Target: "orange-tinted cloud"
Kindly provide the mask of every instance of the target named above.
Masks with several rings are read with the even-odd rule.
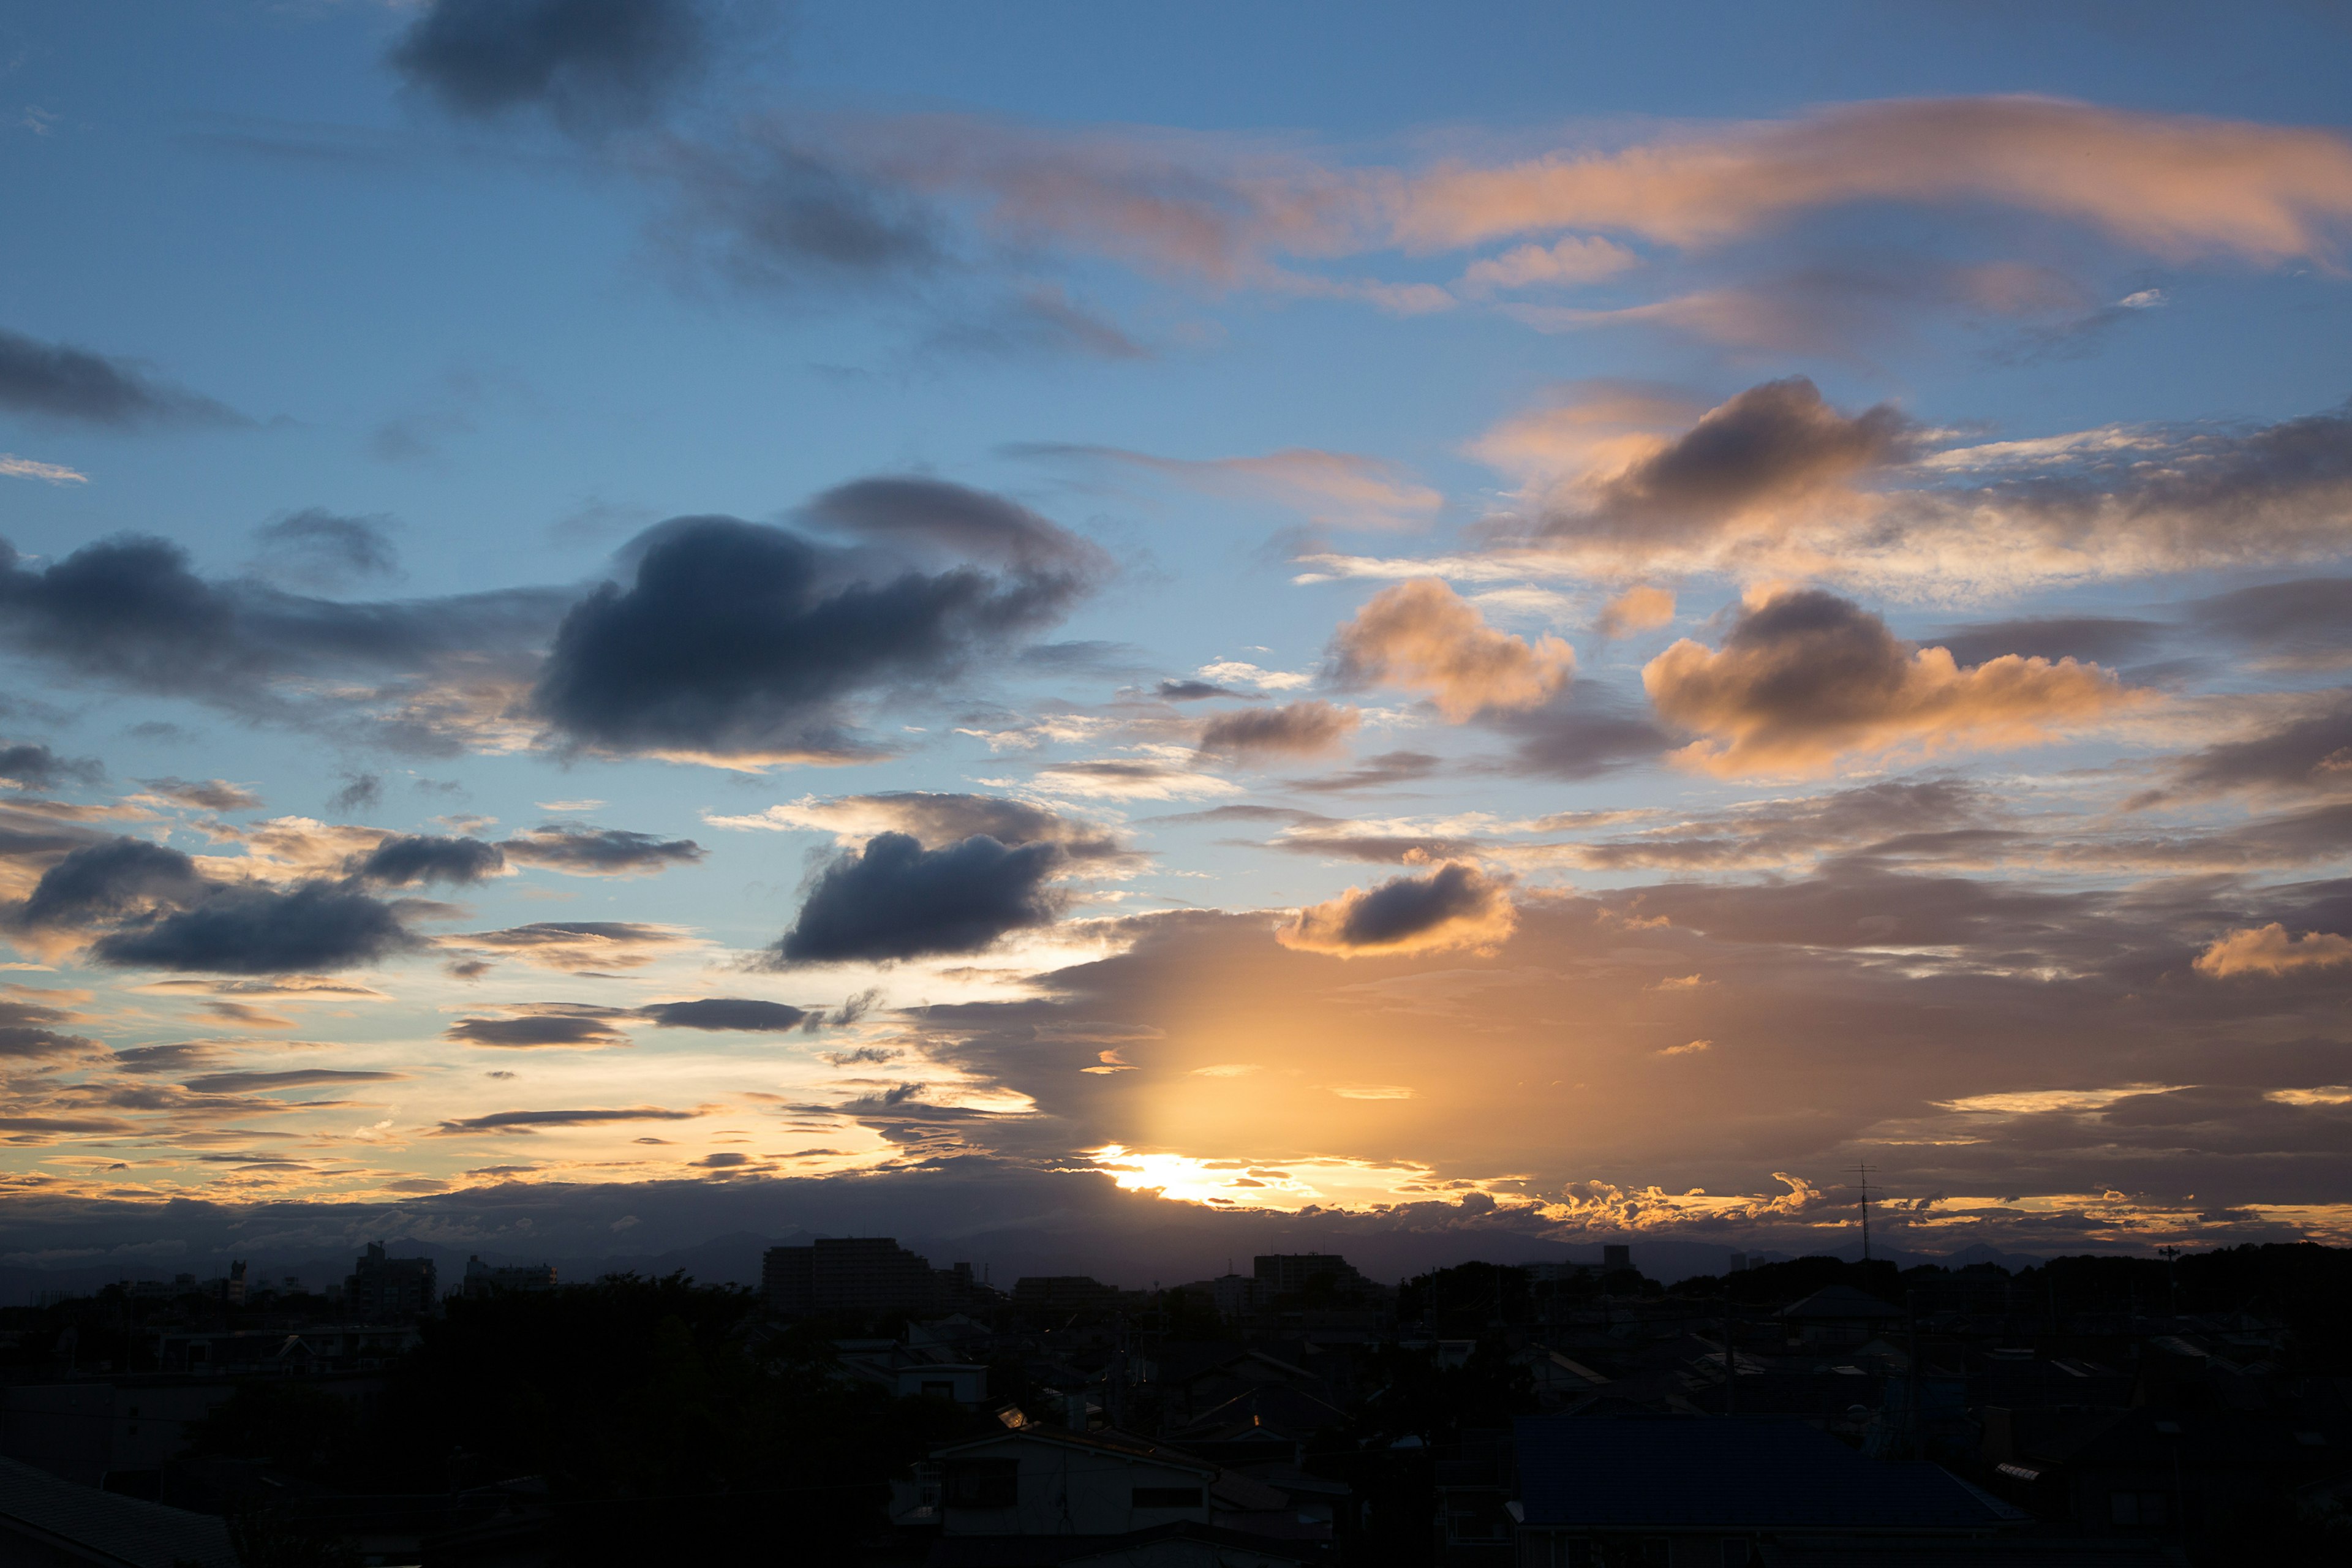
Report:
[[[1399,584],[1369,600],[1351,620],[1339,627],[1333,640],[1335,672],[1344,683],[1381,685],[1424,694],[1449,721],[1461,723],[1485,709],[1522,710],[1538,706],[1563,687],[1575,671],[1575,653],[1563,640],[1547,635],[1530,642],[1487,626],[1480,613],[1439,578],[1423,577]]]
[[[1496,168],[1456,163],[1403,182],[1396,195],[1393,237],[1408,248],[1449,249],[1543,230],[1615,230],[1684,247],[1713,245],[1761,229],[1801,211],[1874,199],[1935,205],[1995,202],[2093,226],[2120,241],[2171,259],[2217,255],[2259,262],[2336,258],[2352,210],[2352,145],[2336,133],[2189,116],[2125,111],[2049,98],[1999,96],[1879,101],[1828,108],[1795,120],[1717,133],[1672,137],[1606,153],[1559,153]]]
[[[1821,773],[1847,754],[1881,752],[1907,743],[1931,750],[1955,744],[2003,747],[2047,741],[2057,725],[2104,717],[2135,700],[2113,675],[2095,665],[2010,655],[1963,669],[1945,648],[1916,648],[1895,638],[1878,616],[1818,589],[1782,593],[1750,604],[1718,651],[1685,637],[1645,666],[1643,681],[1660,717],[1703,737],[1675,755],[1685,763],[1718,775]]]
[[[1265,756],[1307,757],[1324,755],[1340,747],[1358,727],[1360,718],[1356,710],[1318,700],[1307,700],[1275,708],[1245,709],[1215,716],[1203,726],[1199,744],[1200,752],[1232,758],[1246,758]]]
[[[2215,941],[2193,962],[2196,971],[2216,978],[2255,973],[2278,976],[2352,963],[2352,940],[2339,934],[2312,931],[2293,939],[2282,922],[2272,922],[2260,927],[2236,930]]]
[[[1605,605],[1595,628],[1602,637],[1612,640],[1670,624],[1675,615],[1676,601],[1674,592],[1639,584],[1616,596]]]
[[[1285,947],[1343,957],[1404,954],[1454,949],[1491,950],[1508,939],[1516,926],[1517,913],[1505,884],[1466,864],[1448,861],[1423,875],[1396,877],[1369,890],[1351,888],[1336,899],[1300,910],[1276,935]]]

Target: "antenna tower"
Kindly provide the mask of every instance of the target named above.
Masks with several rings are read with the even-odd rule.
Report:
[[[1871,1262],[1871,1248],[1869,1225],[1868,1191],[1868,1178],[1874,1168],[1865,1161],[1852,1169],[1859,1177],[1863,1262]]]

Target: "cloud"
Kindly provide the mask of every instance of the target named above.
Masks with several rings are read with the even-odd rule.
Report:
[[[815,1016],[801,1008],[771,1001],[740,998],[709,998],[647,1005],[638,1014],[658,1027],[721,1032],[783,1033],[801,1027]]]
[[[355,710],[369,716],[371,735],[403,744],[442,749],[495,721],[512,699],[512,677],[543,641],[569,592],[518,589],[415,601],[343,602],[287,593],[249,578],[210,582],[191,572],[185,551],[159,538],[123,535],[88,545],[36,568],[0,542],[0,646],[70,678],[120,689],[190,699],[237,713],[319,727],[351,723]],[[331,676],[340,681],[333,699],[318,696],[319,684]],[[473,700],[485,686],[496,692],[484,704]]]
[[[463,1018],[445,1029],[444,1037],[461,1043],[499,1048],[583,1047],[596,1048],[629,1046],[630,1038],[613,1028],[604,1017],[558,1013],[495,1018]]]
[[[772,950],[776,967],[852,961],[883,961],[982,951],[1013,931],[1049,925],[1059,914],[1060,901],[1046,886],[1063,861],[1060,847],[1047,841],[1012,846],[978,835],[940,849],[926,849],[913,836],[893,832],[877,835],[860,852],[838,857],[819,874],[793,926]]]
[[[1351,888],[1335,900],[1302,909],[1276,933],[1285,947],[1343,957],[1399,955],[1452,949],[1491,950],[1510,938],[1517,918],[1505,885],[1467,864],[1446,862],[1422,875],[1398,876],[1369,890]]]
[[[2352,661],[2352,577],[2310,577],[2252,586],[2191,602],[2185,608],[2192,626],[2262,651],[2274,661],[2292,667],[2333,668]]]
[[[1727,531],[1777,531],[1837,497],[1859,475],[1906,458],[1916,439],[1909,421],[1887,404],[1849,416],[1833,409],[1804,375],[1766,382],[1706,412],[1692,427],[1611,470],[1587,472],[1555,498],[1539,531],[1542,538],[1635,538],[1655,545],[1674,545]]]
[[[1643,683],[1661,719],[1703,736],[1676,755],[1689,766],[1725,776],[1763,773],[1819,773],[1850,753],[1880,752],[1909,742],[1928,749],[1958,745],[2010,746],[2046,742],[2056,726],[2105,718],[2136,700],[2111,674],[2093,665],[2007,656],[1963,670],[1943,648],[1914,649],[1895,638],[1879,617],[1821,590],[1800,590],[1751,600],[1718,651],[1681,639],[1643,668]]]
[[[2314,706],[2244,738],[2219,742],[2189,755],[2175,769],[2173,789],[2152,792],[2137,804],[2153,804],[2176,792],[2191,795],[2235,790],[2333,795],[2352,787],[2352,693],[2338,691],[2318,694]]]
[[[248,787],[220,779],[191,782],[170,776],[138,781],[144,789],[164,799],[206,811],[225,813],[259,810],[265,805],[262,797]]]
[[[1358,728],[1361,717],[1356,710],[1317,700],[1305,700],[1279,707],[1249,709],[1216,715],[1202,727],[1198,744],[1202,753],[1242,760],[1267,757],[1316,757],[1340,749]]]
[[[68,467],[26,458],[8,453],[0,453],[0,477],[36,479],[53,485],[83,484],[88,482],[88,475]]]
[[[454,113],[483,119],[535,108],[548,112],[567,128],[577,131],[646,121],[703,73],[713,40],[710,7],[698,0],[429,0],[392,48],[389,61],[403,77]]]
[[[389,834],[364,856],[355,858],[351,868],[353,875],[390,886],[436,881],[464,885],[476,883],[505,872],[507,858],[499,847],[473,838]]]
[[[254,885],[216,888],[189,908],[124,921],[89,944],[89,956],[109,965],[236,974],[268,974],[297,971],[331,971],[376,963],[424,945],[404,925],[393,908],[362,893],[333,884],[310,882],[284,890]]]
[[[402,1080],[408,1075],[388,1071],[316,1069],[294,1069],[273,1071],[236,1071],[205,1075],[184,1082],[182,1087],[198,1094],[243,1094],[292,1089]]]
[[[1549,635],[1532,643],[1488,626],[1480,614],[1438,578],[1417,578],[1381,591],[1337,630],[1332,642],[1332,678],[1343,686],[1381,685],[1426,694],[1448,721],[1459,723],[1487,709],[1521,710],[1537,707],[1565,685],[1574,671],[1575,655],[1567,644]]]
[[[1239,785],[1218,776],[1160,761],[1118,759],[1085,759],[1054,763],[1039,768],[1033,778],[1037,789],[1054,794],[1118,799],[1171,800],[1203,798],[1241,793]]]
[[[1527,244],[1471,264],[1456,286],[1462,293],[1475,297],[1534,287],[1561,287],[1595,282],[1638,266],[1641,258],[1628,248],[1600,237],[1568,236],[1549,245]]]
[[[1189,679],[1163,679],[1158,683],[1154,694],[1166,701],[1181,702],[1222,698],[1246,699],[1251,695],[1215,683]]]
[[[71,1015],[59,1008],[35,1002],[0,997],[0,1062],[61,1057],[87,1056],[104,1049],[95,1041],[81,1036],[59,1032],[50,1026],[72,1021]]]
[[[1542,229],[1615,230],[1684,247],[1716,245],[1806,210],[1874,199],[1953,206],[1991,201],[2090,225],[2123,242],[2171,260],[2217,256],[2261,263],[2335,257],[2352,210],[2352,144],[2331,132],[2113,110],[2045,97],[1892,100],[1818,110],[1800,118],[1716,133],[1682,133],[1605,153],[1560,153],[1497,167],[1444,165],[1410,183],[1401,194],[1394,226],[1405,244],[1449,248]]]
[[[677,519],[649,531],[633,544],[634,583],[606,584],[566,615],[530,701],[568,743],[585,749],[744,763],[847,761],[876,754],[877,747],[850,734],[845,705],[852,697],[886,688],[949,682],[1013,639],[1055,620],[1108,570],[1108,558],[1094,547],[1002,498],[940,481],[909,479],[861,480],[819,496],[804,515],[855,540],[847,549],[817,542],[783,528],[716,517]]]
[[[247,423],[242,416],[213,400],[151,377],[137,363],[60,343],[46,342],[0,328],[0,408],[55,422],[70,422],[121,429],[167,426],[217,426]]]
[[[1360,765],[1341,773],[1286,781],[1286,788],[1310,793],[1332,793],[1371,788],[1381,788],[1424,780],[1439,771],[1443,759],[1433,753],[1405,750],[1375,754],[1365,758]]]
[[[982,835],[1005,845],[1047,844],[1058,846],[1072,861],[1127,861],[1134,858],[1111,830],[1027,802],[1005,797],[946,792],[900,791],[820,799],[812,795],[768,807],[754,816],[709,816],[713,826],[778,830],[815,829],[833,834],[838,846],[849,848],[887,831],[911,836],[930,849]]]
[[[368,578],[394,576],[398,571],[398,554],[389,537],[386,519],[341,516],[313,507],[288,515],[257,530],[256,538],[260,549],[247,567],[254,574],[296,589],[336,592]]]
[[[2193,961],[2195,970],[2218,979],[2244,974],[2265,974],[2275,977],[2352,963],[2352,939],[2328,932],[2310,931],[2299,938],[2291,938],[2284,924],[2273,921],[2261,927],[2236,930],[2215,941]]]
[[[676,866],[695,864],[704,858],[703,847],[691,839],[665,840],[639,832],[554,823],[509,838],[496,847],[510,860],[571,874],[589,876],[630,876],[657,873]]]
[[[103,777],[103,769],[95,759],[68,759],[58,756],[45,743],[22,742],[0,745],[0,784],[19,789],[54,789],[68,784],[94,784]]]
[[[1007,447],[1009,456],[1108,462],[1156,476],[1209,493],[1248,500],[1273,500],[1305,512],[1312,521],[1340,527],[1393,530],[1425,527],[1444,508],[1445,499],[1440,491],[1414,480],[1397,464],[1358,455],[1311,448],[1288,448],[1258,456],[1204,459],[1171,458],[1113,447],[1027,444]]]
[[[637,922],[583,921],[544,921],[489,931],[469,933],[447,939],[445,946],[482,948],[539,966],[574,973],[644,966],[666,952],[688,944],[693,939],[675,926]]]
[[[621,1109],[594,1109],[500,1111],[478,1117],[442,1121],[435,1135],[460,1135],[471,1132],[529,1133],[543,1128],[596,1126],[625,1121],[691,1120],[704,1112],[672,1110],[656,1107],[642,1106]]]
[[[1637,584],[1614,596],[1604,607],[1594,629],[1605,639],[1615,640],[1670,624],[1675,612],[1675,595],[1669,590]]]
[[[2077,616],[2030,617],[1949,627],[1933,634],[1933,643],[1947,649],[1960,665],[1979,665],[2005,655],[2112,664],[2143,656],[2167,630],[2161,623],[2128,618]]]

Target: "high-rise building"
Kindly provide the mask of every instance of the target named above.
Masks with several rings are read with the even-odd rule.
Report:
[[[418,1316],[432,1310],[437,1301],[436,1265],[430,1258],[391,1258],[383,1243],[370,1243],[345,1282],[345,1300],[348,1313],[360,1321],[390,1321]]]
[[[1632,1269],[1629,1244],[1605,1244],[1602,1248],[1602,1268],[1604,1271],[1611,1272]]]
[[[1266,1296],[1295,1295],[1305,1291],[1310,1280],[1326,1277],[1334,1287],[1350,1289],[1364,1289],[1370,1284],[1339,1255],[1312,1254],[1256,1256],[1254,1260],[1254,1276]]]
[[[940,1293],[927,1259],[900,1247],[890,1237],[820,1238],[808,1246],[769,1248],[763,1257],[762,1288],[771,1306],[782,1314],[796,1316],[930,1310]]]
[[[477,1255],[468,1258],[462,1284],[463,1294],[470,1300],[522,1291],[544,1291],[557,1288],[556,1268],[551,1264],[495,1268],[485,1264]]]

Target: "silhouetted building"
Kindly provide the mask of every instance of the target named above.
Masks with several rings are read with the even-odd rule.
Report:
[[[1602,1269],[1611,1272],[1632,1269],[1633,1266],[1630,1254],[1630,1244],[1607,1244],[1602,1247]]]
[[[1313,1279],[1322,1279],[1337,1289],[1361,1289],[1371,1284],[1340,1256],[1311,1253],[1293,1255],[1259,1255],[1254,1258],[1254,1275],[1264,1295],[1293,1295],[1304,1292]]]
[[[1011,1300],[1016,1309],[1050,1314],[1059,1314],[1106,1310],[1117,1305],[1119,1294],[1117,1289],[1084,1276],[1027,1277],[1016,1280]]]
[[[519,1292],[551,1290],[558,1285],[556,1271],[551,1264],[511,1267],[493,1267],[486,1265],[477,1255],[468,1258],[462,1286],[463,1294],[469,1300]]]
[[[772,1308],[791,1316],[845,1313],[913,1312],[931,1310],[940,1294],[927,1259],[898,1246],[894,1237],[821,1238],[808,1246],[769,1248],[763,1256],[762,1289]],[[969,1282],[969,1265],[962,1273]]]
[[[345,1302],[350,1315],[362,1321],[390,1321],[430,1312],[438,1300],[436,1266],[430,1258],[389,1258],[383,1243],[370,1243],[345,1282]]]

